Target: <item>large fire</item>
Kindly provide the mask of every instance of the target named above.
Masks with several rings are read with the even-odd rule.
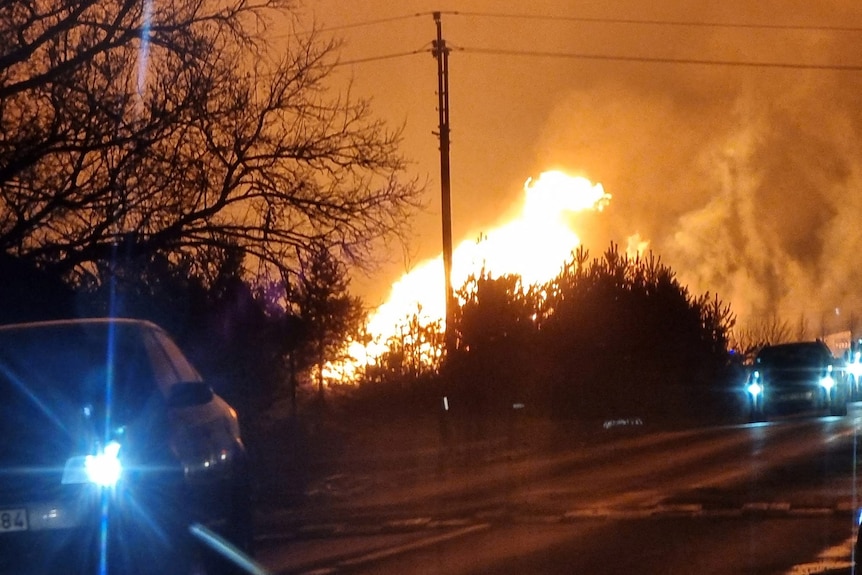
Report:
[[[571,228],[570,215],[587,210],[601,210],[609,203],[611,196],[605,192],[601,184],[593,184],[587,178],[571,176],[559,171],[543,172],[536,180],[528,179],[524,185],[525,197],[521,212],[515,219],[480,236],[478,240],[464,240],[453,249],[452,284],[456,291],[473,275],[483,271],[492,278],[511,274],[520,276],[525,285],[539,284],[550,280],[559,273],[564,262],[580,244],[580,238]],[[349,354],[359,363],[373,362],[386,348],[386,342],[415,315],[423,326],[438,322],[443,325],[445,313],[444,279],[442,255],[417,266],[394,283],[388,300],[370,316],[366,329],[373,340],[366,346],[354,342]],[[333,369],[328,375],[341,379],[354,370],[348,368],[344,371]]]

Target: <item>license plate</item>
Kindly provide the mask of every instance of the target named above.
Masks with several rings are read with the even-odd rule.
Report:
[[[791,401],[813,400],[813,392],[800,392],[802,393],[796,393],[784,394],[780,397],[784,400]]]
[[[26,531],[28,528],[27,514],[26,509],[0,509],[0,533],[20,531]]]

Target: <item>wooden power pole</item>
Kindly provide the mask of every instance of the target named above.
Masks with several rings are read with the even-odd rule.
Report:
[[[445,351],[448,355],[455,350],[455,333],[453,327],[454,295],[451,283],[452,253],[451,195],[450,186],[449,137],[449,112],[448,59],[449,51],[442,36],[441,12],[434,12],[433,16],[436,24],[437,37],[433,44],[433,56],[437,60],[438,76],[438,97],[441,185],[442,231],[445,302]]]

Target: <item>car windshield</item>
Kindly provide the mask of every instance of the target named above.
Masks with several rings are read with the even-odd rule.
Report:
[[[788,368],[801,367],[824,366],[827,355],[819,345],[804,344],[802,345],[791,345],[768,347],[762,350],[757,357],[757,364],[764,367],[783,367]]]
[[[111,401],[115,413],[123,419],[131,418],[156,393],[165,395],[173,383],[199,381],[197,373],[173,347],[166,348],[159,336],[137,324],[118,322],[88,322],[82,323],[60,322],[35,328],[29,327],[23,329],[7,328],[0,329],[0,366],[6,385],[36,401],[64,399],[82,408],[104,409],[106,402]]]

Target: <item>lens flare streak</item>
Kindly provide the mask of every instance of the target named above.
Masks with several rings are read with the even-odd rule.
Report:
[[[146,88],[147,78],[147,72],[149,60],[150,44],[150,38],[152,15],[152,0],[144,0],[142,17],[140,43],[140,50],[138,63],[137,84],[137,96],[142,99]]]

